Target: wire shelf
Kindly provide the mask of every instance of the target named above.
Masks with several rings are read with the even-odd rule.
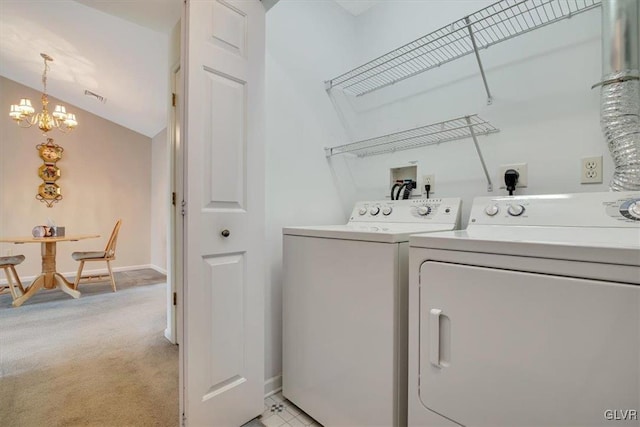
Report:
[[[350,153],[363,157],[432,145],[444,142],[470,138],[481,135],[489,135],[500,131],[490,123],[475,115],[465,116],[425,126],[347,144],[325,149],[328,157],[339,154]]]
[[[360,96],[403,80],[467,55],[482,49],[600,6],[601,0],[502,0],[437,30],[365,64],[326,82],[327,90],[337,87],[352,95]]]

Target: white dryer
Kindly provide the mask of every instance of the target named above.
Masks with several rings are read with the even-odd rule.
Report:
[[[284,228],[283,329],[283,395],[323,425],[330,426],[406,426],[406,404],[408,245],[409,235],[421,232],[452,230],[459,226],[461,202],[459,198],[419,199],[357,203],[347,225]]]
[[[640,192],[597,193],[474,199],[467,230],[412,236],[410,241],[408,421],[410,426],[563,426],[640,425]]]

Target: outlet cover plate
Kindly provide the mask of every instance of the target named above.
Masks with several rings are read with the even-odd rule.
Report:
[[[581,184],[597,184],[603,182],[602,161],[602,156],[593,156],[591,157],[586,157],[581,159],[581,167],[580,171],[581,175]]]
[[[433,174],[429,174],[427,175],[422,175],[422,185],[419,189],[421,192],[426,193],[425,189],[425,185],[429,184],[430,186],[430,195],[434,193],[435,183],[435,175]]]
[[[504,179],[505,172],[509,169],[515,169],[519,174],[518,181],[516,187],[516,192],[518,188],[523,188],[527,187],[528,183],[528,168],[527,163],[519,163],[517,164],[509,164],[500,166],[498,172],[498,181],[501,189],[505,189],[506,187]]]

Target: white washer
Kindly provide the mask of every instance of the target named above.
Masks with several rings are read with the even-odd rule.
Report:
[[[420,232],[453,230],[460,224],[460,198],[420,199],[357,203],[347,225],[284,228],[283,326],[283,395],[323,425],[330,426],[406,426],[406,378],[408,251],[408,235]]]
[[[474,199],[467,230],[414,236],[410,240],[408,421],[410,426],[551,426],[640,425],[640,211],[640,192],[600,193]]]

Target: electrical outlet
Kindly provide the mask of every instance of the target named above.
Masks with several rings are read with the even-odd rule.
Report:
[[[500,165],[498,173],[498,181],[501,189],[506,188],[505,181],[504,177],[507,170],[512,169],[516,170],[519,174],[518,181],[515,189],[520,188],[527,187],[528,183],[528,168],[527,163],[519,163],[521,164],[516,164]]]
[[[603,182],[602,171],[602,156],[595,156],[593,157],[586,157],[581,159],[581,184],[601,183]]]
[[[423,175],[422,178],[422,185],[420,189],[419,189],[421,193],[426,191],[425,190],[425,185],[430,185],[430,188],[429,192],[430,194],[434,193],[435,177],[434,173],[429,175]]]
[[[6,250],[6,256],[12,256],[13,254],[13,249],[10,248]]]

